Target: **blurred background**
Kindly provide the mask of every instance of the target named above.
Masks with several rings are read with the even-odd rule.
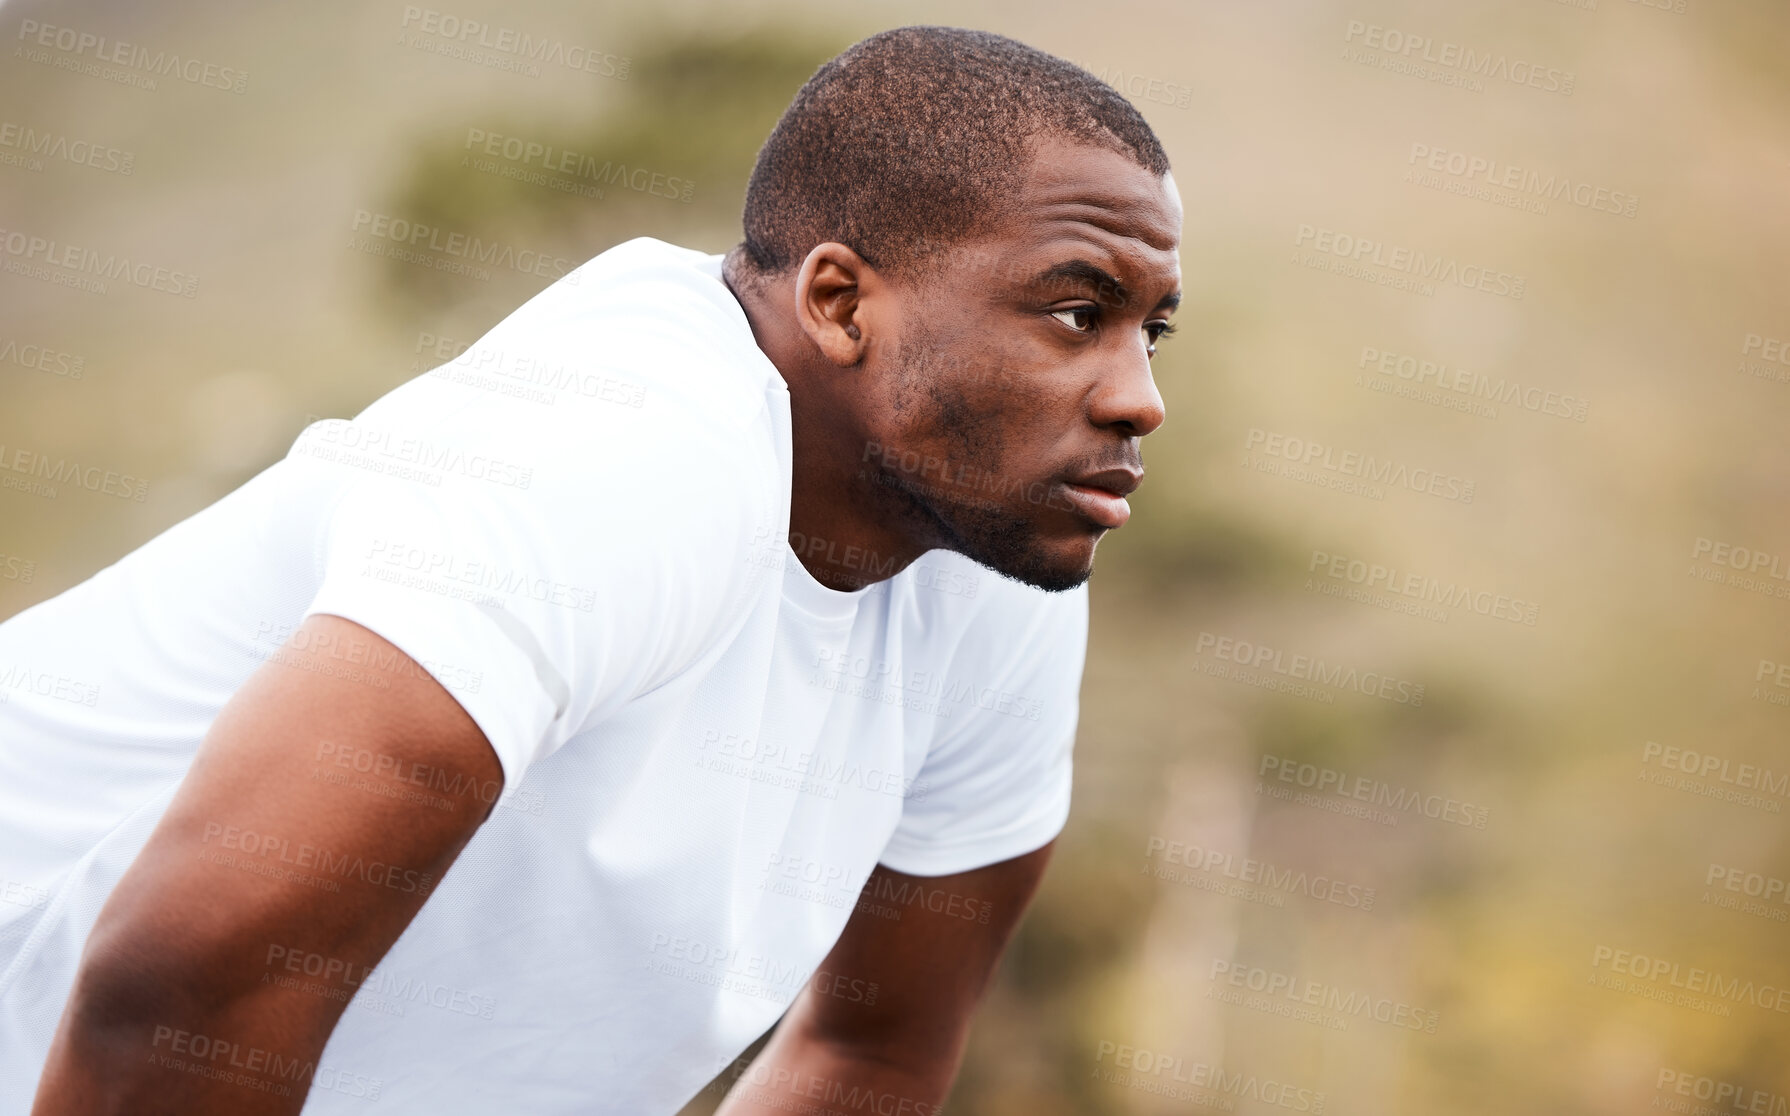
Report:
[[[0,16],[0,618],[60,592],[248,480],[318,417],[350,416],[394,386],[451,358],[560,273],[635,235],[721,252],[737,241],[742,190],[758,145],[813,68],[864,34],[912,22],[994,29],[1082,64],[1129,95],[1165,141],[1186,207],[1183,309],[1155,364],[1169,422],[1145,444],[1150,480],[1098,557],[1072,819],[981,1017],[949,1111],[998,1115],[1298,1111],[1363,1115],[1790,1111],[1790,828],[1790,522],[1790,13],[1779,0],[1145,2],[577,3],[560,0],[275,4],[12,1]],[[506,246],[490,265],[429,248],[389,255],[398,221]],[[79,34],[124,40],[200,63],[172,74],[96,59]],[[536,63],[458,36],[468,20],[562,46]],[[118,473],[117,484],[47,483],[31,469],[47,459]],[[578,156],[546,168],[528,145]],[[686,1109],[711,1112],[725,1081]]]

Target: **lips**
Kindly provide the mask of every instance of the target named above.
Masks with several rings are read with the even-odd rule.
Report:
[[[1087,474],[1059,482],[1063,494],[1072,507],[1099,526],[1109,529],[1121,527],[1130,517],[1130,506],[1125,498],[1141,484],[1142,472],[1123,468],[1116,468]]]
[[[1121,498],[1128,496],[1142,484],[1143,470],[1118,467],[1066,479],[1066,483],[1079,487],[1104,490]]]

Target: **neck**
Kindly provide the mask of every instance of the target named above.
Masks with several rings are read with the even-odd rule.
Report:
[[[876,483],[882,473],[879,442],[867,432],[859,413],[868,403],[865,364],[844,368],[825,360],[801,328],[794,311],[794,278],[750,279],[738,248],[727,256],[723,278],[744,311],[757,344],[788,384],[791,410],[792,468],[789,544],[809,573],[820,583],[835,590],[853,591],[896,575],[934,545],[902,495]]]

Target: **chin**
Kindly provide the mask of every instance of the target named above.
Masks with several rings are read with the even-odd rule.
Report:
[[[914,499],[943,531],[944,538],[935,544],[954,551],[1002,576],[1048,592],[1063,592],[1082,586],[1091,576],[1095,549],[1105,530],[1077,517],[1040,514],[1036,508],[978,506]]]
[[[1007,575],[1028,585],[1049,592],[1065,592],[1081,587],[1090,579],[1093,568],[1089,565],[1074,571],[1050,571],[1042,575],[1023,577]]]
[[[1085,538],[1080,541],[1050,545],[1035,539],[1025,548],[1003,547],[998,554],[972,554],[967,556],[1002,576],[1048,592],[1062,592],[1078,588],[1089,580],[1092,572],[1096,538]]]

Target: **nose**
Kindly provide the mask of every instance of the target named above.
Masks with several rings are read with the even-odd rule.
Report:
[[[1108,365],[1094,384],[1088,399],[1089,420],[1096,426],[1129,436],[1142,437],[1156,430],[1165,420],[1165,404],[1154,382],[1148,355],[1140,346],[1136,353],[1126,353],[1122,359]]]

